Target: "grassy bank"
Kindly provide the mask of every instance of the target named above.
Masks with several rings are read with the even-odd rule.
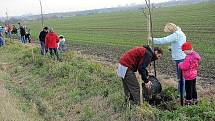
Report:
[[[63,120],[74,121],[78,120],[85,121],[117,121],[138,120],[136,121],[145,120],[159,120],[163,121],[170,120],[194,120],[198,121],[202,120],[209,121],[215,120],[215,104],[212,98],[202,99],[198,105],[187,107],[188,106],[183,107],[179,106],[176,101],[174,95],[176,90],[171,87],[164,87],[165,92],[171,99],[164,104],[154,107],[149,106],[147,103],[142,107],[131,106],[131,109],[127,107],[124,103],[121,81],[115,74],[115,68],[96,61],[88,57],[84,57],[76,52],[69,52],[61,53],[60,56],[63,57],[63,62],[58,62],[51,59],[48,55],[43,57],[39,55],[39,51],[38,48],[34,47],[34,61],[32,58],[32,50],[30,46],[25,46],[12,42],[7,42],[6,46],[0,48],[0,58],[1,62],[0,66],[2,71],[7,74],[1,77],[4,81],[6,89],[17,98],[21,100],[23,105],[17,106],[25,113],[30,113],[32,109],[35,109],[39,117],[46,121],[54,120],[58,121]],[[2,66],[4,62],[8,66]]]

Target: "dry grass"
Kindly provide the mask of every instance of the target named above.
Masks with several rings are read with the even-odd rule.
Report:
[[[21,104],[20,100],[15,97],[16,96],[11,95],[9,91],[5,88],[5,81],[1,80],[7,75],[5,72],[9,66],[7,63],[2,63],[0,62],[1,67],[0,72],[0,106],[0,121],[43,121],[37,114],[36,110],[34,108],[30,110],[28,111],[30,112],[22,112],[20,103]]]
[[[34,113],[26,115],[26,113],[22,112],[19,106],[18,105],[16,98],[15,98],[11,95],[10,94],[5,88],[3,82],[4,81],[0,81],[0,110],[1,108],[0,113],[0,120],[3,121],[26,121],[24,120],[31,121],[42,121],[39,117],[35,118]]]
[[[109,104],[106,99],[101,96],[95,96],[97,97],[93,97],[81,103],[76,104],[72,106],[71,107],[67,112],[69,112],[66,115],[67,118],[65,118],[69,121],[79,121],[81,117],[84,117],[86,115],[84,111],[87,106],[91,108],[90,113],[92,113],[92,119],[94,119],[98,118],[98,115],[104,115],[106,114],[101,114],[101,112],[106,112],[107,114],[111,114],[110,116],[106,116],[108,119],[109,120],[119,119],[116,117],[118,117],[121,115],[113,111],[112,107]]]

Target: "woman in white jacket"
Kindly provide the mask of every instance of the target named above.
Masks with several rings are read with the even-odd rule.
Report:
[[[180,28],[173,23],[167,23],[164,28],[164,32],[168,33],[172,33],[171,34],[165,37],[161,38],[153,38],[153,43],[156,44],[160,45],[165,44],[166,44],[170,43],[171,45],[171,52],[172,58],[176,63],[176,71],[178,82],[178,97],[180,97],[180,69],[178,68],[178,64],[183,61],[186,55],[183,52],[181,48],[181,47],[186,41],[186,37],[184,33],[182,32],[181,28]],[[183,95],[185,92],[185,84],[183,81]],[[152,36],[151,38],[149,35],[148,40],[152,40]]]

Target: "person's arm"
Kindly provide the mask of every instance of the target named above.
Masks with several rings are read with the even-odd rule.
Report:
[[[190,63],[189,59],[185,59],[183,62],[179,63],[179,67],[181,70],[185,70],[184,71],[189,69],[190,67]]]
[[[43,34],[45,33],[41,32],[40,31],[39,40],[42,41],[43,39],[44,34],[43,36]]]
[[[56,42],[59,43],[59,38],[56,33]]]
[[[165,44],[177,41],[178,35],[175,33],[174,33],[170,35],[162,38],[153,38],[153,43],[156,44],[160,44],[158,45]]]
[[[146,68],[147,68],[147,67],[151,62],[152,55],[147,52],[146,52],[144,56],[143,62],[139,65],[138,72],[140,73],[141,77],[144,82],[144,83],[148,83],[148,77],[147,79],[148,75],[148,72]]]
[[[47,47],[48,43],[48,36],[46,34],[45,41],[45,46],[47,49],[48,45]]]

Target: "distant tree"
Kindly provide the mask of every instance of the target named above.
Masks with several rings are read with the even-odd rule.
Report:
[[[10,23],[17,23],[21,20],[20,19],[13,17],[12,17],[7,21]]]

